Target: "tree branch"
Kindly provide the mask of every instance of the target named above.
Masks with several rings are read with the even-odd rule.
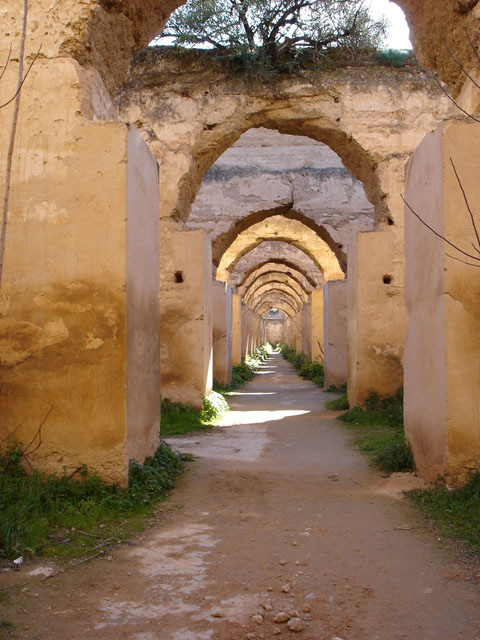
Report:
[[[457,181],[462,192],[465,203],[471,219],[472,224],[477,240],[479,246],[480,248],[480,239],[479,235],[473,214],[464,188],[459,176],[452,158],[450,156],[450,161],[454,171]],[[479,254],[480,253],[479,249],[478,249],[473,245]]]
[[[11,127],[7,158],[4,193],[2,211],[0,250],[0,292],[2,284],[5,250],[8,212],[11,182],[13,156],[20,104],[21,90],[24,81],[23,74],[25,45],[27,25],[28,7],[28,0],[24,0],[22,30],[19,55],[18,82]]]
[[[480,261],[480,258],[466,252],[457,246],[446,238],[423,220],[420,216],[409,204],[405,199],[403,195],[400,196],[404,203],[408,208],[417,218],[422,224],[438,237],[444,241],[449,245],[467,257],[471,259]]]

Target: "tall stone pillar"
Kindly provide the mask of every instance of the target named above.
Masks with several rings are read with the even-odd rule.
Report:
[[[324,355],[324,327],[323,308],[324,302],[322,289],[315,290],[312,290],[310,298],[311,302],[311,343],[312,347],[311,356],[313,360],[323,361]]]
[[[161,250],[161,319],[160,323],[161,337],[162,397],[174,401],[190,404],[198,408],[203,407],[203,398],[212,390],[213,370],[212,345],[212,277],[211,242],[203,230],[189,231],[176,231],[168,226],[168,222],[163,224],[160,242]]]
[[[480,159],[480,129],[478,124],[462,121],[443,123],[434,133],[427,135],[406,166],[406,200],[425,222],[455,245],[470,254],[471,259],[444,242],[423,225],[407,207],[405,212],[406,300],[409,319],[405,351],[405,429],[413,448],[417,468],[425,479],[434,480],[439,474],[455,481],[462,478],[473,468],[478,469],[480,462],[480,341],[480,315],[479,311],[480,287],[478,269],[465,263],[478,264],[478,242],[460,186],[452,165],[453,161],[468,201],[474,210],[480,199],[480,183],[478,179],[478,167]]]
[[[37,59],[23,88],[13,166],[0,311],[0,440],[15,430],[14,438],[38,447],[28,458],[32,465],[48,472],[72,473],[84,463],[106,480],[126,484],[130,457],[142,462],[158,445],[160,407],[158,240],[158,174],[156,161],[134,128],[119,122],[92,121],[94,117],[109,117],[108,96],[99,79],[81,69],[72,59]],[[0,111],[0,149],[7,149],[13,105]],[[2,81],[2,93],[15,85],[15,63],[10,65]]]
[[[250,316],[248,303],[243,303],[242,301],[241,308],[241,358],[244,359],[248,355],[249,349],[249,341],[250,337],[249,326],[249,320]]]
[[[222,385],[230,384],[231,380],[232,366],[232,289],[224,283],[220,282],[213,282],[213,312],[212,316],[213,324],[213,378]]]
[[[406,328],[406,311],[403,298],[404,292],[404,261],[398,255],[395,235],[387,231],[359,232],[355,241],[350,244],[348,259],[347,295],[348,313],[348,395],[350,406],[362,404],[372,390],[381,395],[393,394],[403,385],[403,346]]]
[[[347,354],[347,280],[331,280],[326,283],[323,290],[324,316],[324,385],[327,390],[331,385],[339,386],[347,382],[347,366],[348,361]]]
[[[241,300],[241,296],[238,294],[233,294],[232,297],[232,365],[235,366],[240,364],[242,357],[241,353],[242,337],[241,308],[242,305]]]
[[[303,320],[302,313],[300,310],[293,318],[295,329],[295,350],[297,353],[301,353],[303,348]]]

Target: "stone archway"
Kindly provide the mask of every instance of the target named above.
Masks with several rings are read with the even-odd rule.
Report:
[[[271,240],[290,243],[302,249],[315,263],[324,274],[325,279],[340,279],[344,276],[336,257],[326,243],[311,229],[299,221],[286,218],[282,216],[277,215],[269,217],[264,221],[252,225],[244,231],[240,233],[223,254],[217,269],[217,279],[228,282],[231,274],[239,260],[246,254],[264,241]]]

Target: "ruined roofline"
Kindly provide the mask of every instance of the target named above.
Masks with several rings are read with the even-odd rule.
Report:
[[[278,96],[283,86],[295,84],[305,86],[308,95],[308,84],[316,92],[319,88],[328,89],[329,84],[336,85],[340,80],[361,86],[376,84],[400,85],[403,89],[407,83],[409,90],[425,90],[426,85],[431,85],[433,91],[438,92],[438,88],[430,77],[431,72],[414,63],[399,68],[383,64],[377,59],[327,61],[320,66],[298,70],[291,74],[284,73],[272,74],[270,78],[251,78],[248,74],[228,67],[225,61],[220,61],[218,51],[203,49],[184,49],[176,47],[157,46],[144,49],[133,55],[131,65],[130,76],[118,92],[121,101],[122,95],[132,90],[163,88],[168,89],[173,84],[178,91],[178,83],[182,84],[182,89],[187,96],[190,80],[194,92],[199,85],[207,82],[224,83],[232,83],[236,86],[232,93],[238,93],[242,83],[250,94],[257,92],[261,94],[270,93]]]

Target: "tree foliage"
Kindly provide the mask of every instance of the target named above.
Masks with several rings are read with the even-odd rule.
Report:
[[[386,19],[373,20],[363,0],[190,0],[173,13],[161,38],[172,37],[176,46],[209,46],[226,52],[243,52],[263,57],[275,65],[291,57],[293,52],[307,49],[318,55],[328,48],[340,48],[348,50],[354,55],[361,48],[378,48],[384,40],[387,26]]]

